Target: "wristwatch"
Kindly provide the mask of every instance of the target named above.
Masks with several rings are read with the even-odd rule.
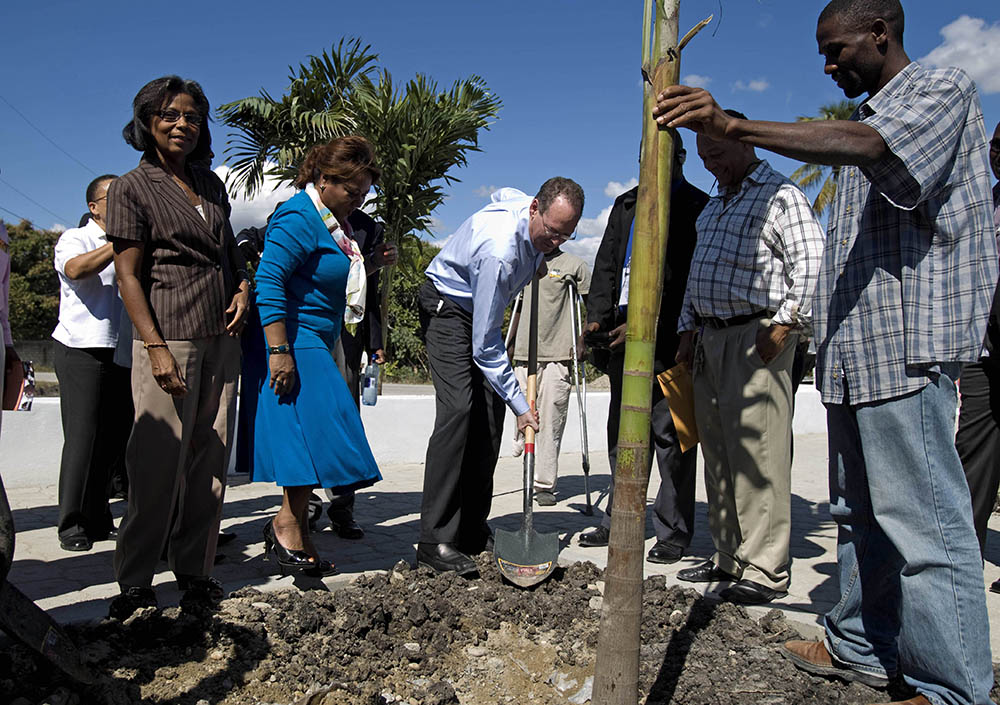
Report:
[[[290,354],[290,345],[287,343],[281,343],[283,344],[268,347],[269,354]]]

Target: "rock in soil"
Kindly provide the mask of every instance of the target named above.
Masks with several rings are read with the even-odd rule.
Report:
[[[600,571],[589,562],[558,569],[549,580],[529,590],[503,583],[488,554],[478,557],[482,577],[473,579],[413,570],[401,562],[391,573],[366,576],[340,590],[262,592],[246,587],[222,602],[218,611],[167,609],[145,613],[123,623],[112,620],[67,628],[97,680],[91,687],[75,684],[27,648],[14,645],[0,660],[0,703],[39,705],[43,703],[118,705],[148,704],[277,705],[564,705],[590,702],[600,613],[592,607],[604,587]],[[742,607],[707,600],[692,590],[666,585],[662,577],[650,577],[644,582],[639,700],[647,705],[832,705],[860,705],[887,700],[888,695],[859,685],[829,681],[802,673],[777,653],[780,642],[799,636],[777,610],[756,621]]]

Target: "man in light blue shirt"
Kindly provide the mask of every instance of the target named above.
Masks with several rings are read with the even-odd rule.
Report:
[[[542,266],[544,256],[572,237],[582,212],[585,197],[580,186],[568,178],[554,177],[545,182],[534,199],[511,187],[494,192],[490,204],[469,217],[449,239],[426,270],[427,280],[419,294],[421,324],[436,393],[436,418],[426,457],[417,562],[438,571],[474,572],[477,566],[468,554],[492,549],[492,535],[486,523],[492,500],[493,475],[499,452],[506,403],[516,415],[519,433],[529,426],[538,429],[538,420],[521,391],[506,353],[501,329],[506,308]]]

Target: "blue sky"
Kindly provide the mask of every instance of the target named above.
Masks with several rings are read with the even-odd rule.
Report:
[[[96,173],[123,173],[134,167],[140,156],[120,139],[134,93],[149,79],[172,72],[201,82],[213,107],[266,89],[279,95],[287,84],[288,67],[330,47],[342,36],[357,36],[373,46],[398,83],[421,71],[445,87],[455,79],[478,73],[504,102],[499,121],[481,136],[482,153],[474,154],[435,216],[435,235],[444,238],[485,201],[492,186],[515,186],[532,193],[545,178],[559,174],[577,179],[587,192],[587,204],[577,240],[569,248],[593,256],[611,203],[636,175],[641,112],[640,55],[642,0],[511,0],[502,4],[464,0],[298,3],[215,0],[144,3],[6,2],[0,14],[4,34],[0,78],[0,204],[0,218],[16,222],[21,215],[41,227],[73,225],[85,209],[84,188]],[[844,97],[823,71],[814,39],[815,20],[824,0],[681,0],[682,32],[710,13],[717,17],[684,52],[681,74],[690,81],[706,84],[722,104],[761,119],[789,120]],[[1000,21],[995,0],[903,1],[907,16],[905,44],[911,58],[963,66],[978,82],[988,131],[1000,120]],[[267,216],[276,195],[253,203],[235,202],[234,226],[238,228]],[[690,142],[687,178],[706,191],[713,186]],[[218,166],[225,156],[226,127],[212,125]],[[787,174],[798,164],[771,155],[771,164]],[[16,113],[15,108],[43,133],[44,137]]]

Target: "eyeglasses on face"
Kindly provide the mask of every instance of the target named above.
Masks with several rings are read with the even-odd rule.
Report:
[[[170,109],[162,110],[156,112],[157,116],[164,122],[171,124],[179,122],[182,117],[189,125],[200,126],[205,118],[199,113],[187,112],[183,113]]]
[[[540,212],[539,214],[543,227],[546,236],[553,239],[557,239],[563,242],[569,241],[575,237],[575,233],[562,233],[550,227],[545,223],[544,218]]]

